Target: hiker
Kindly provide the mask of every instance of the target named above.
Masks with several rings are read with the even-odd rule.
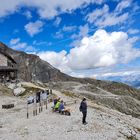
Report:
[[[39,90],[36,94],[36,103],[39,103],[40,101],[40,96],[41,92]]]
[[[70,115],[70,109],[67,109],[65,108],[63,100],[61,100],[59,108],[60,113],[64,114],[65,112],[66,115]]]
[[[87,112],[87,106],[86,99],[85,96],[81,102],[79,109],[82,113],[83,115],[82,122],[85,126],[87,124],[86,120]]]
[[[53,100],[54,106],[54,108],[57,102],[57,99],[56,98]]]
[[[54,107],[54,110],[57,111],[59,110],[60,104],[60,97],[59,99],[58,97],[57,102]]]

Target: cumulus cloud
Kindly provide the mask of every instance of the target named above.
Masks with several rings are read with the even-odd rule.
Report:
[[[104,1],[102,0],[97,0],[99,1],[93,0],[61,0],[50,0],[52,1],[44,0],[5,0],[7,1],[2,1],[0,5],[0,17],[2,17],[10,14],[15,12],[19,9],[24,6],[29,7],[35,7],[37,9],[38,13],[39,14],[41,18],[52,18],[60,14],[61,13],[67,12],[71,12],[76,9],[89,4],[89,3],[93,3],[100,4]]]
[[[135,34],[140,33],[140,30],[138,29],[129,29],[128,32],[130,34]]]
[[[64,72],[68,73],[72,70],[68,67],[67,62],[68,64],[67,60],[68,62],[67,56],[67,52],[63,50],[63,51],[56,53],[58,52],[49,51],[45,52],[41,52],[36,55],[40,56],[40,58],[48,62],[55,67],[63,71]]]
[[[13,13],[17,11],[18,11],[18,4],[23,2],[20,0],[11,0],[13,1],[10,0],[8,1],[2,1],[0,5],[0,17],[2,17]]]
[[[80,25],[78,30],[79,30],[78,34],[74,34],[70,37],[73,39],[75,40],[69,45],[74,46],[79,46],[80,42],[81,42],[81,38],[86,37],[84,36],[88,36],[89,31],[89,27],[88,24],[86,24],[82,26],[81,27]]]
[[[32,13],[30,11],[26,11],[22,14],[25,15],[27,19],[31,19],[32,17]]]
[[[126,22],[126,20],[127,20],[129,16],[128,15],[130,14],[126,13],[121,14],[117,11],[111,12],[109,12],[109,6],[105,4],[103,8],[94,10],[94,11],[88,14],[86,18],[89,23],[93,23],[97,26],[101,27],[112,26],[120,24]]]
[[[42,21],[38,20],[35,22],[29,22],[26,26],[25,24],[25,29],[30,36],[32,37],[36,34],[37,34],[43,30],[43,27],[44,23]]]
[[[109,33],[104,30],[97,30],[92,36],[88,37],[84,37],[81,41],[80,46],[79,46],[72,48],[68,54],[64,51],[58,53],[54,52],[43,52],[38,54],[41,58],[49,62],[54,66],[61,69],[63,72],[76,70],[89,69],[100,67],[106,67],[122,63],[127,63],[134,59],[138,57],[140,57],[140,50],[133,47],[133,43],[134,44],[136,40],[135,41],[131,41],[131,40],[126,33],[122,32],[115,32]]]
[[[28,43],[22,42],[21,43],[20,38],[14,38],[16,39],[11,39],[10,42],[10,47],[16,50],[22,50],[23,52],[23,50],[27,52],[27,51],[30,52],[36,51],[36,50],[33,46],[26,44]]]
[[[20,40],[20,38],[14,38],[16,39],[11,39],[10,41],[10,45],[14,45],[18,43]]]

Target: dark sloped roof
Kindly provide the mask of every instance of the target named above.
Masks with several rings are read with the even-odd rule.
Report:
[[[0,71],[16,71],[18,70],[14,67],[1,66],[0,67]]]
[[[0,50],[0,53],[4,55],[14,63],[16,64],[16,61],[8,54]]]

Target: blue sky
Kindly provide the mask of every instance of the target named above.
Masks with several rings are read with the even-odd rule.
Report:
[[[64,72],[73,76],[100,78],[107,78],[107,76],[116,75],[121,76],[134,73],[140,74],[140,23],[139,25],[140,17],[140,4],[139,0],[65,0],[50,0],[52,1],[44,0],[6,0],[0,3],[0,40],[11,48],[39,55],[43,59],[47,61],[57,68]]]

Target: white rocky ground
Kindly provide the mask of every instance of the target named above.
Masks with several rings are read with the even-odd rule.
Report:
[[[71,116],[60,115],[59,113],[54,113],[51,109],[52,103],[48,103],[48,109],[46,110],[44,105],[43,111],[36,116],[32,116],[32,107],[30,107],[30,115],[28,120],[26,117],[26,100],[18,97],[7,96],[2,94],[0,97],[0,105],[8,103],[15,103],[15,108],[7,110],[0,108],[0,140],[57,140],[113,140],[140,140],[140,120],[113,110],[103,107],[91,102],[92,101],[88,101],[88,114],[87,119],[88,125],[82,125],[81,120],[82,115],[79,111],[79,106],[81,100],[77,99],[77,103],[67,106],[67,107],[71,109]],[[53,91],[53,93],[60,97],[65,101],[72,101],[76,99],[71,97],[66,96],[57,91]]]

